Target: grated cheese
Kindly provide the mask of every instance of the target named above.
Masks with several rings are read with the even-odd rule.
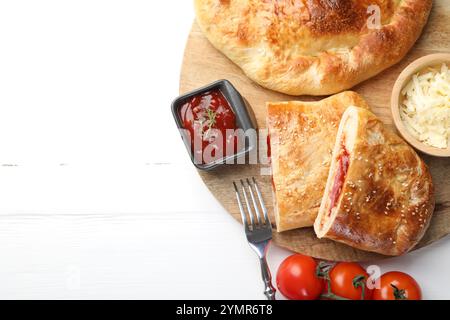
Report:
[[[450,134],[450,71],[445,63],[440,70],[431,68],[424,73],[414,75],[412,79],[401,92],[406,97],[401,108],[401,116],[411,134],[412,134],[421,141],[431,146],[444,149],[448,147]]]

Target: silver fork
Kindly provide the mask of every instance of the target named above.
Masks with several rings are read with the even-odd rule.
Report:
[[[250,246],[257,254],[260,260],[262,276],[265,285],[265,289],[264,293],[268,300],[275,300],[276,291],[272,284],[272,277],[266,259],[267,251],[272,239],[272,227],[269,219],[267,210],[263,201],[261,193],[254,177],[251,181],[247,178],[246,181],[240,180],[241,189],[248,214],[248,218],[242,202],[238,186],[235,181],[233,183],[236,194],[237,201],[241,214],[247,239]],[[254,191],[255,190],[258,198],[260,207],[258,206]],[[260,208],[261,208],[263,215],[261,215]]]

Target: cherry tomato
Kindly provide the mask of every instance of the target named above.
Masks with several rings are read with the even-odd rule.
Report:
[[[389,272],[381,276],[380,281],[380,288],[374,290],[373,299],[376,300],[421,300],[422,296],[421,289],[418,283],[412,277],[407,274],[400,272]]]
[[[277,286],[281,293],[287,298],[293,300],[314,300],[318,298],[322,292],[324,284],[323,280],[316,276],[317,263],[313,258],[298,254],[288,257],[280,266],[277,275]]]
[[[369,276],[365,270],[358,264],[354,263],[339,263],[330,271],[329,275],[331,282],[331,292],[336,296],[352,300],[370,300],[372,297],[372,290],[368,288],[367,283]],[[364,296],[363,293],[363,287],[364,289]]]

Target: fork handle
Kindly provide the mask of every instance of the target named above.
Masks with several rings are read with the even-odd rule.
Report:
[[[266,257],[261,257],[260,260],[262,276],[265,285],[265,289],[264,293],[268,300],[275,300],[276,290],[273,286],[272,283],[272,278],[271,273],[269,267],[267,263]]]

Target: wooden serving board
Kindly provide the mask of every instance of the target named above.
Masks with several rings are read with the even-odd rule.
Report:
[[[187,42],[181,73],[180,84],[180,93],[185,93],[219,79],[229,79],[246,99],[252,108],[258,123],[259,128],[266,128],[265,122],[266,114],[265,105],[266,101],[309,100],[319,100],[320,98],[307,96],[297,97],[288,96],[265,89],[248,79],[242,71],[222,54],[213,47],[203,35],[195,22]],[[391,93],[394,83],[401,72],[409,63],[422,56],[433,53],[450,52],[450,0],[436,0],[428,24],[425,29],[422,36],[411,51],[400,63],[352,89],[360,94],[367,100],[373,111],[387,124],[392,126],[392,121],[390,109],[390,101]],[[318,258],[336,261],[366,261],[383,258],[379,255],[361,251],[333,241],[317,239],[312,228],[306,228],[280,233],[274,232],[274,243],[282,247]],[[270,177],[261,175],[261,170],[266,166],[256,165],[236,165],[209,173],[200,172],[201,177],[212,193],[232,216],[241,221],[240,216],[233,192],[232,181],[238,180],[244,177],[257,177],[270,213],[273,214],[271,183]],[[418,248],[426,246],[450,234],[450,159],[423,157],[431,169],[435,186],[437,205],[430,227]]]

